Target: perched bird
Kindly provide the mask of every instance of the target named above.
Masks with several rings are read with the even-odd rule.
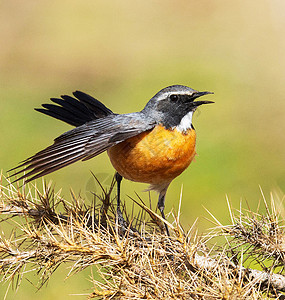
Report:
[[[60,98],[51,98],[52,104],[42,104],[43,108],[35,110],[77,127],[64,133],[55,139],[53,144],[32,156],[11,171],[20,168],[13,176],[24,172],[25,173],[14,181],[23,179],[27,182],[55,171],[79,160],[88,160],[107,150],[111,163],[117,171],[116,176],[118,190],[117,203],[117,210],[120,211],[120,184],[123,177],[132,181],[151,184],[149,189],[159,192],[158,207],[164,220],[165,194],[170,183],[189,166],[195,155],[196,135],[192,122],[192,117],[197,107],[203,104],[214,103],[210,101],[194,101],[199,97],[213,93],[209,92],[199,92],[183,85],[174,85],[164,88],[152,97],[142,111],[125,114],[115,114],[103,104],[91,96],[79,91],[73,93],[74,97],[65,95]],[[169,231],[166,225],[166,231],[169,236]]]

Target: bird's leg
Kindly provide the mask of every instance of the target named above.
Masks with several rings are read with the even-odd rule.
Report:
[[[118,211],[121,212],[120,207],[120,194],[121,186],[122,176],[117,172],[116,171],[115,177],[117,184],[117,213]]]
[[[165,204],[165,196],[168,185],[164,190],[160,192],[158,202],[158,208],[160,211],[163,219],[166,220],[164,212]],[[169,230],[167,225],[168,224],[164,223],[167,235],[170,236]]]
[[[125,234],[126,230],[128,230],[128,228],[130,228],[132,232],[136,232],[138,234],[140,233],[134,228],[124,219],[120,206],[120,192],[121,182],[123,178],[118,172],[116,172],[115,177],[115,179],[117,183],[117,221],[120,226],[120,233],[121,235]]]
[[[117,221],[123,230],[124,232],[127,226],[128,226],[126,221],[124,220],[122,212],[120,208],[120,192],[121,182],[123,177],[117,172],[116,171],[115,177],[117,184]]]

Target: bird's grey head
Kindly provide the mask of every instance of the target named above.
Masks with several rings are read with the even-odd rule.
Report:
[[[142,112],[153,118],[163,125],[167,128],[173,128],[180,125],[183,118],[187,116],[187,115],[192,117],[192,113],[196,110],[199,105],[210,103],[214,103],[211,101],[193,101],[201,96],[214,93],[210,92],[199,92],[189,87],[181,85],[173,85],[165,88],[160,91],[149,100]]]

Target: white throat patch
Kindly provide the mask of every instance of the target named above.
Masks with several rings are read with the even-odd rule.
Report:
[[[178,131],[183,132],[188,131],[186,130],[191,129],[192,121],[193,111],[188,112],[181,120],[180,123],[176,128]]]

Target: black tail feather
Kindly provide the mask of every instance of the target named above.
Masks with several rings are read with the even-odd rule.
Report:
[[[88,109],[93,112],[94,112],[97,118],[103,117],[113,113],[110,109],[109,109],[102,103],[96,99],[89,95],[83,92],[79,91],[76,91],[72,93],[78,100],[85,104]]]
[[[114,113],[99,101],[89,95],[79,91],[75,91],[73,94],[76,98],[66,95],[61,96],[61,98],[51,98],[51,101],[56,104],[43,104],[42,107],[44,108],[35,109],[35,110],[65,122],[73,126],[77,127],[84,124],[88,122]]]

